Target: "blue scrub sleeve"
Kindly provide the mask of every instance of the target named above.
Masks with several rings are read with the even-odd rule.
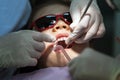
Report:
[[[31,12],[31,6],[29,0],[0,0],[0,36],[1,36],[13,31],[18,30],[24,26],[27,22],[30,16]]]

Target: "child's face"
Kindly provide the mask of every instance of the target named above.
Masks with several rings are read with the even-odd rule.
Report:
[[[39,21],[38,22],[40,26],[44,26],[44,28],[43,29],[39,29],[40,32],[48,34],[56,37],[58,39],[56,40],[58,44],[63,46],[65,50],[71,59],[72,59],[78,56],[81,51],[87,46],[88,46],[88,43],[83,44],[79,44],[73,43],[72,46],[68,47],[70,48],[65,48],[66,45],[64,41],[65,41],[65,39],[69,36],[72,31],[72,29],[70,27],[70,23],[72,22],[70,18],[70,15],[66,17],[68,18],[66,19],[63,17],[64,13],[65,12],[69,10],[68,7],[61,5],[57,6],[59,5],[53,5],[49,6],[49,10],[47,6],[47,10],[46,7],[41,9],[41,11],[40,9],[38,13],[37,11],[37,17],[35,13],[36,20],[37,19],[42,16],[48,15],[50,14],[46,14],[49,12],[53,14],[55,15],[53,16],[57,15],[55,19],[52,22],[51,20],[51,24],[49,20],[44,18],[45,17],[42,17],[43,19]],[[51,66],[66,66],[68,63],[69,62],[64,55],[63,52],[59,51],[59,53],[54,51],[53,48],[53,44],[55,43],[51,43],[45,42],[46,47],[43,55],[39,60],[39,65],[42,66],[50,67]],[[42,24],[45,22],[47,21],[47,23],[46,24]],[[38,28],[35,28],[35,30],[38,30]],[[55,12],[55,8],[57,8],[56,10]]]
[[[69,45],[69,48],[66,48],[65,39],[66,41],[66,39],[70,34],[72,30],[69,25],[70,25],[71,21],[72,23],[71,18],[69,13],[65,13],[63,14],[55,16],[57,15],[53,14],[55,15],[48,15],[40,18],[36,20],[38,21],[36,22],[40,22],[38,24],[40,25],[37,25],[42,27],[43,28],[38,27],[40,28],[36,27],[38,26],[34,27],[34,28],[39,31],[40,29],[40,32],[51,35],[56,37],[56,40],[57,44],[62,45],[60,46],[64,46],[63,47],[68,54],[71,59],[72,59],[79,55],[79,54],[82,50],[83,49],[85,48],[87,44],[77,44],[73,43],[70,47]],[[63,66],[67,65],[68,61],[69,62],[64,55],[63,52],[59,51],[59,53],[54,51],[53,49],[54,43],[51,43],[45,42],[46,47],[44,52],[43,55],[39,61],[40,61],[40,63],[44,63],[44,65],[48,66],[46,67],[53,66]],[[50,18],[47,19],[47,16],[48,16],[48,17],[52,16],[51,20]],[[47,21],[47,22],[44,21],[43,23],[43,20],[47,20]],[[64,18],[63,16],[64,14],[66,14]],[[41,62],[42,60],[44,62]],[[49,26],[47,25],[50,24]],[[68,19],[70,20],[67,20]]]

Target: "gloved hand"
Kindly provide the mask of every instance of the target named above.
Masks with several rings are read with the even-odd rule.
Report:
[[[111,0],[106,0],[107,4],[113,9],[115,9],[115,5],[113,4]]]
[[[9,67],[19,67],[34,66],[37,64],[37,59],[40,58],[41,54],[41,53],[44,49],[45,47],[45,43],[44,45],[43,41],[50,41],[54,40],[54,38],[48,35],[40,33],[40,32],[33,31],[27,30],[22,30],[20,31],[11,33],[2,37],[0,37],[0,67],[6,68]]]
[[[72,23],[70,26],[73,30],[72,34],[70,35],[66,41],[66,44],[68,44],[72,41],[70,40],[74,40],[75,38],[77,44],[78,43],[84,43],[92,39],[93,38],[98,38],[102,36],[103,36],[103,35],[105,31],[105,29],[102,16],[100,11],[97,5],[96,0],[93,0],[93,1],[89,8],[87,12],[86,11],[87,16],[85,15],[81,20],[81,15],[84,11],[84,8],[85,10],[87,3],[88,5],[89,0],[71,0],[70,11],[73,22]]]
[[[106,0],[107,4],[113,9],[117,9],[120,10],[120,0]]]
[[[81,55],[70,62],[69,67],[70,72],[72,77],[73,77],[73,80],[120,80],[118,79],[117,79],[119,75],[120,78],[120,61],[117,61],[117,60],[105,55],[103,55],[103,54],[93,50],[89,48],[88,48],[84,50]]]

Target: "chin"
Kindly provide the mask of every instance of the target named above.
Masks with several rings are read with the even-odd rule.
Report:
[[[42,66],[42,67],[64,67],[64,66],[67,66],[68,63],[69,63],[69,61],[61,51],[55,52],[55,51],[51,51],[50,53],[49,52],[44,54],[39,60],[39,65],[40,67]],[[71,49],[66,49],[65,51],[67,52],[70,52],[70,54],[68,54],[70,58],[72,59],[78,56],[79,54],[73,53],[73,51]],[[49,54],[48,54],[49,53]],[[42,63],[42,64],[41,64]]]
[[[38,66],[39,68],[52,67],[62,67],[67,66],[70,61],[71,60],[75,58],[79,55],[80,55],[81,51],[88,46],[89,46],[88,43],[82,44],[78,44],[74,43],[68,47],[66,47],[65,41],[58,41],[57,45],[61,45],[64,49],[68,56],[69,56],[70,60],[68,60],[68,59],[64,54],[62,50],[58,50],[58,51],[53,50],[54,46],[54,43],[51,43],[45,42],[46,47],[44,51],[42,56],[41,57],[38,61]]]
[[[38,65],[39,68],[54,67],[62,67],[67,66],[70,61],[67,59],[63,53],[64,52],[58,51],[57,52],[52,49],[54,48],[50,46],[48,47],[47,47],[44,53],[44,56],[43,54],[39,60]],[[84,48],[83,45],[81,49],[79,48],[81,47],[80,45],[78,49],[75,47],[78,47],[78,45],[74,44],[71,48],[66,48],[65,50],[69,56],[71,60],[78,56],[79,54],[80,56],[80,53],[83,49]]]
[[[53,51],[51,52],[53,53],[50,53],[46,61],[46,67],[61,67],[66,66],[69,62],[66,58],[62,52],[57,52],[57,53]]]

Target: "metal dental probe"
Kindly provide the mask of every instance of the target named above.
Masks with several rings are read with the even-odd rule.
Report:
[[[93,0],[90,0],[86,6],[85,10],[84,11],[81,15],[81,17],[80,22],[81,20],[84,16],[92,3]]]

